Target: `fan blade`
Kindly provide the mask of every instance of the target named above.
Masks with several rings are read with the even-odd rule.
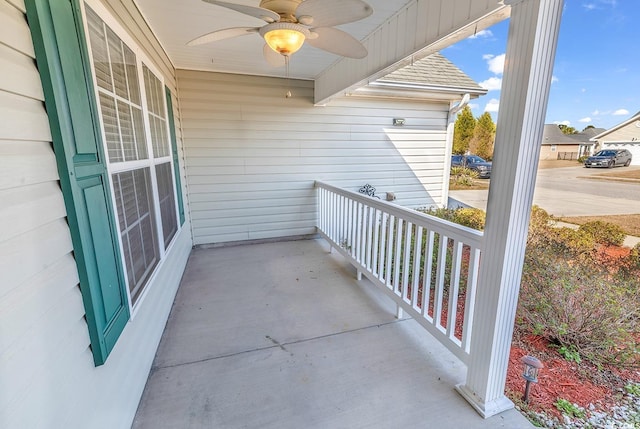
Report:
[[[256,33],[259,31],[259,27],[237,27],[233,28],[229,28],[208,33],[198,37],[188,42],[186,46],[195,46],[222,40],[246,35]]]
[[[257,7],[249,6],[221,1],[215,0],[203,0],[204,2],[223,7],[234,10],[241,13],[261,19],[269,23],[278,22],[280,19],[280,15],[268,9]]]
[[[309,45],[341,56],[359,59],[366,57],[368,53],[366,48],[356,39],[347,33],[335,28],[327,27],[313,28],[310,32],[315,33],[319,36],[313,39],[309,37],[306,41]]]
[[[298,20],[306,25],[310,25],[314,27],[329,27],[349,23],[363,19],[369,16],[373,13],[372,6],[361,0],[307,0],[300,3],[295,14]]]
[[[263,50],[263,54],[265,59],[271,66],[276,68],[285,66],[285,57],[280,54],[272,49],[265,43]]]

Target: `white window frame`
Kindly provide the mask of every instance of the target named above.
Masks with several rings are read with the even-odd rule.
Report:
[[[170,139],[169,114],[165,97],[164,90],[161,97],[164,108],[168,155],[155,159],[150,127],[149,116],[150,112],[147,105],[146,87],[144,81],[143,64],[160,80],[161,88],[165,88],[164,76],[142,49],[122,26],[98,0],[82,0],[81,4],[83,24],[93,79],[95,100],[98,104],[98,111],[103,148],[105,152],[105,159],[115,217],[114,222],[118,229],[118,242],[121,262],[125,272],[125,281],[131,318],[133,320],[153,285],[158,272],[164,263],[182,229],[180,220],[174,166]],[[100,106],[100,89],[97,83],[90,40],[85,3],[89,6],[135,55],[145,136],[148,158],[143,160],[125,161],[113,163],[109,163],[104,123]],[[135,303],[133,303],[129,283],[122,239],[122,232],[118,218],[113,179],[113,175],[122,172],[137,170],[143,168],[149,168],[152,188],[153,209],[155,214],[156,245],[160,259],[147,279]],[[170,163],[171,183],[174,194],[174,207],[177,229],[169,244],[165,248],[156,171],[156,166],[166,163]]]

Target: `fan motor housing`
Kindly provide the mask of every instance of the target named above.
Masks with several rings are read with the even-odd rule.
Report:
[[[261,8],[265,8],[277,13],[281,16],[283,20],[288,21],[296,22],[295,16],[295,12],[298,6],[303,0],[261,0],[260,5]]]

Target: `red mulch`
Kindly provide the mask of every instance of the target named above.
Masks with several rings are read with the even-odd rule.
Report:
[[[531,386],[528,407],[535,411],[543,411],[561,418],[561,414],[554,404],[560,397],[587,409],[592,403],[597,409],[606,410],[614,405],[615,398],[628,382],[640,383],[640,371],[607,366],[599,369],[594,365],[584,361],[579,364],[567,361],[543,337],[515,332],[509,362],[506,386],[507,393],[514,399],[521,399],[525,388],[525,382],[522,377],[523,365],[519,360],[526,354],[532,355],[540,359],[545,366],[539,374],[539,382]],[[599,246],[595,259],[599,262],[607,265],[616,270],[621,262],[629,256],[630,248],[615,246]]]

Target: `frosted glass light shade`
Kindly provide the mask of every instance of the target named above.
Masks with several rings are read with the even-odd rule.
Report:
[[[304,43],[306,38],[310,36],[308,29],[301,25],[293,23],[286,23],[280,22],[267,25],[260,29],[260,33],[269,47],[284,56],[290,56],[299,50]]]
[[[283,55],[288,56],[298,51],[302,46],[305,40],[305,35],[295,30],[283,29],[279,29],[277,30],[273,30],[265,34],[264,38],[267,44],[275,51]]]

